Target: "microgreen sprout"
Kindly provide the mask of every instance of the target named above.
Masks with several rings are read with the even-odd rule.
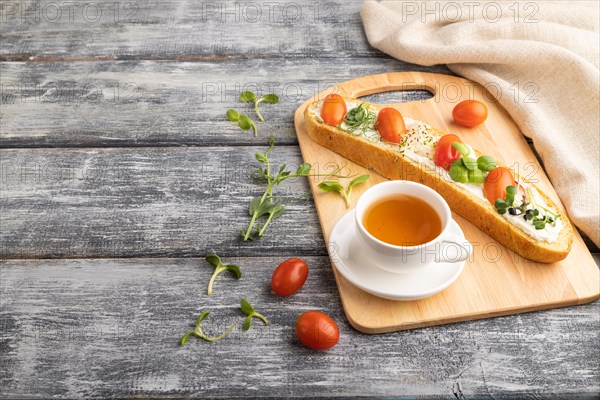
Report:
[[[368,110],[369,103],[364,102],[348,111],[343,122],[348,126],[347,131],[353,135],[357,136],[364,135],[368,131],[374,128],[375,123],[377,119],[377,113]]]
[[[333,172],[326,174],[311,174],[312,165],[308,163],[303,163],[298,166],[295,172],[288,170],[285,164],[281,165],[278,169],[274,168],[269,157],[275,145],[275,138],[270,135],[269,142],[269,146],[265,152],[257,152],[255,155],[256,160],[263,165],[256,170],[254,174],[255,177],[266,182],[267,186],[264,192],[261,196],[255,197],[250,201],[248,211],[251,218],[250,222],[246,230],[239,232],[244,241],[253,240],[257,239],[263,236],[269,224],[274,220],[281,216],[289,204],[285,204],[273,195],[274,188],[286,179],[298,177],[308,177],[323,176],[341,178],[349,177],[350,176],[341,174],[342,167],[336,167]],[[267,218],[263,225],[260,225],[259,220],[265,217]],[[272,173],[275,169],[278,173]]]
[[[497,167],[498,165],[493,157],[485,155],[481,156],[476,159],[470,157],[471,151],[470,147],[463,143],[459,142],[453,142],[451,146],[461,154],[461,157],[452,162],[448,172],[452,180],[462,183],[475,183],[480,184],[484,183],[487,173]]]
[[[451,163],[449,171],[448,171],[450,176],[454,181],[462,183],[468,183],[468,173],[469,171],[463,163],[463,159],[459,158]]]
[[[258,98],[253,92],[247,91],[240,94],[240,101],[245,102],[253,102],[256,113],[260,120],[260,121],[265,122],[265,121],[259,109],[259,104],[262,102],[272,104],[278,103],[279,99],[278,95],[272,94],[266,94]]]
[[[533,202],[536,201],[530,188],[527,188],[526,192],[529,199],[531,199],[531,204],[535,207],[531,210],[528,210],[523,217],[527,220],[532,222],[532,223],[537,230],[544,229],[548,223],[554,226],[556,225],[556,220],[560,217],[559,213],[555,212],[540,204]],[[542,210],[544,215],[541,215],[541,212],[538,210]]]
[[[512,185],[506,187],[506,199],[497,199],[494,204],[499,214],[506,214],[507,212],[511,215],[523,215],[523,217],[526,221],[530,221],[537,231],[545,228],[547,224],[555,225],[559,214],[554,212],[543,206],[534,202],[534,196],[529,187],[526,191],[526,198],[530,201],[528,202],[524,198],[519,206],[514,204],[515,197],[518,192],[518,188]],[[544,213],[540,212],[540,208]]]
[[[258,135],[258,129],[256,125],[247,115],[243,114],[239,114],[236,110],[232,109],[228,109],[226,113],[227,118],[231,121],[237,123],[240,128],[245,131],[252,129],[256,138]]]
[[[237,279],[240,279],[242,275],[240,268],[236,265],[232,264],[223,265],[221,259],[218,255],[214,253],[210,253],[205,257],[206,261],[215,267],[215,270],[209,282],[207,294],[210,296],[212,295],[212,289],[214,282],[216,278],[220,273],[224,271],[228,271],[235,275]]]
[[[349,183],[346,189],[337,181],[324,181],[318,184],[318,188],[326,192],[339,192],[344,199],[345,200],[346,208],[350,208],[350,200],[349,200],[353,187],[366,181],[370,178],[370,174],[365,174],[367,175],[362,175],[355,178]]]
[[[459,142],[453,142],[452,145],[452,147],[458,151],[461,155],[466,157],[469,156],[470,152],[470,148],[466,144]]]
[[[505,199],[497,199],[494,204],[495,208],[497,209],[500,214],[505,214],[509,209],[513,207],[514,200],[516,195],[518,191],[517,187],[511,185],[506,187],[506,192]],[[528,206],[525,203],[524,207]]]
[[[241,310],[247,317],[244,322],[243,326],[243,330],[246,331],[250,329],[252,322],[252,318],[257,318],[263,321],[264,325],[268,325],[269,323],[265,317],[259,313],[255,311],[251,304],[245,299],[241,299],[240,306],[241,304]]]
[[[495,159],[491,156],[484,155],[477,158],[477,165],[479,169],[485,172],[489,172],[496,168],[498,165]]]
[[[194,335],[199,338],[209,342],[215,342],[220,340],[227,336],[234,328],[236,325],[236,323],[232,323],[225,332],[220,335],[215,337],[211,337],[202,332],[201,325],[201,321],[208,317],[210,313],[209,311],[203,311],[197,319],[194,329],[186,333],[180,340],[180,345],[185,345],[190,336]]]

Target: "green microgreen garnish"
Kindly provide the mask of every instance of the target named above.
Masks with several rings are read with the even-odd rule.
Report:
[[[218,255],[214,253],[210,253],[205,257],[206,261],[215,267],[215,270],[209,282],[207,294],[210,296],[212,295],[212,289],[214,282],[216,278],[220,273],[224,271],[228,271],[235,275],[237,279],[241,278],[242,274],[239,266],[232,264],[223,265],[221,259]]]
[[[258,98],[253,92],[247,91],[240,94],[240,101],[245,102],[253,102],[256,113],[260,120],[260,121],[265,122],[265,121],[259,109],[259,104],[262,102],[272,104],[278,103],[279,99],[278,95],[272,94],[266,94]]]
[[[258,129],[256,125],[247,115],[243,114],[239,114],[236,110],[232,109],[227,109],[226,115],[229,120],[233,122],[237,122],[240,128],[245,131],[252,129],[256,138],[258,135]]]
[[[468,176],[469,171],[463,163],[463,159],[460,158],[452,162],[449,170],[449,174],[452,180],[462,183],[466,183],[469,181]]]
[[[465,144],[460,142],[453,142],[452,145],[452,147],[458,151],[461,155],[465,157],[469,156],[470,152],[470,148]]]
[[[526,221],[530,221],[536,230],[544,229],[548,223],[554,225],[559,215],[556,213],[541,205],[534,202],[534,198],[530,188],[526,189],[528,202],[524,198],[521,203],[522,204],[516,205],[514,203],[515,197],[518,192],[518,188],[512,185],[506,187],[506,199],[497,199],[494,204],[495,207],[499,214],[506,214],[507,212],[511,215],[523,215],[523,217]],[[540,211],[540,209],[544,211],[543,215]]]
[[[450,164],[449,174],[452,180],[462,183],[473,183],[480,184],[484,183],[487,173],[497,167],[498,165],[493,157],[485,155],[481,156],[476,159],[470,157],[471,150],[470,147],[463,143],[459,142],[453,142],[452,145],[462,156]]]
[[[313,177],[322,176],[340,178],[345,178],[350,176],[341,174],[342,167],[337,166],[330,174],[311,174],[312,165],[308,163],[303,163],[298,166],[295,172],[288,170],[285,164],[281,165],[278,169],[273,168],[269,156],[275,145],[275,140],[274,136],[270,136],[268,149],[264,152],[257,152],[255,155],[256,160],[264,165],[258,168],[254,175],[258,179],[265,181],[267,185],[264,192],[261,196],[255,197],[250,202],[248,210],[251,217],[250,223],[245,231],[241,231],[241,236],[244,241],[253,240],[257,239],[263,236],[268,225],[275,219],[281,216],[289,204],[283,204],[281,200],[276,198],[273,194],[274,188],[282,182],[290,178],[301,177]],[[259,219],[266,217],[266,220],[261,227]],[[272,173],[272,170],[277,170],[277,173]]]
[[[348,111],[343,121],[348,127],[347,131],[353,135],[357,136],[364,135],[369,130],[373,129],[378,116],[375,112],[367,110],[370,103],[364,102]]]
[[[495,159],[491,156],[484,155],[477,158],[477,165],[479,169],[485,172],[489,172],[496,168],[498,165]]]
[[[476,160],[470,157],[464,156],[462,157],[463,165],[470,171],[474,171],[472,170],[478,169],[478,165]]]
[[[185,345],[190,336],[194,335],[199,338],[209,342],[215,342],[220,340],[227,336],[234,328],[236,325],[236,323],[232,323],[225,332],[218,336],[214,337],[209,337],[202,331],[201,326],[201,321],[205,319],[211,313],[208,311],[203,311],[197,319],[194,329],[186,333],[180,340],[180,345]]]
[[[468,182],[473,183],[479,184],[483,184],[485,182],[486,174],[482,171],[480,169],[476,168],[477,169],[469,170],[468,172],[467,179],[468,177]]]
[[[337,181],[324,181],[318,184],[318,188],[326,192],[337,192],[341,194],[345,201],[346,208],[350,208],[350,203],[349,199],[352,191],[352,188],[357,185],[367,181],[371,177],[367,173],[366,175],[362,175],[355,178],[349,183],[346,189]]]
[[[524,199],[520,206],[514,206],[515,197],[518,192],[518,188],[512,185],[506,187],[506,194],[505,199],[497,199],[494,204],[494,206],[500,214],[504,214],[508,211],[512,215],[517,215],[527,211],[527,207],[529,204]]]
[[[246,331],[250,329],[252,322],[252,318],[257,318],[263,321],[264,325],[268,325],[269,323],[265,317],[259,313],[255,311],[251,304],[245,299],[241,299],[240,306],[241,304],[241,310],[247,317],[244,322],[243,326],[243,330]]]

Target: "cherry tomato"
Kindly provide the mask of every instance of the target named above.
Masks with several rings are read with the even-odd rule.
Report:
[[[347,112],[347,109],[345,101],[340,95],[336,94],[330,94],[325,97],[322,107],[321,112],[321,117],[325,123],[329,125],[336,126],[340,124],[344,119]]]
[[[272,275],[272,280],[271,282],[273,291],[280,296],[288,296],[298,291],[304,284],[307,278],[309,270],[307,265],[301,258],[291,258],[281,263],[274,271]]]
[[[339,329],[334,320],[324,313],[317,311],[307,311],[298,317],[296,324],[296,334],[300,341],[306,346],[313,349],[321,350],[330,348],[336,345],[340,337]]]
[[[449,134],[442,136],[436,145],[434,152],[434,159],[435,165],[439,166],[443,168],[447,171],[450,169],[451,163],[461,157],[461,155],[452,145],[452,143],[457,142],[461,142],[460,138],[453,134]]]
[[[489,172],[483,185],[483,192],[488,201],[493,205],[498,198],[504,200],[506,197],[506,186],[516,186],[516,184],[513,175],[509,169],[505,167],[498,167]]]
[[[480,101],[474,100],[465,100],[455,106],[452,113],[454,121],[459,125],[467,127],[473,127],[482,123],[486,120],[488,113],[486,105]]]
[[[379,111],[377,119],[377,130],[384,140],[393,143],[399,143],[402,135],[406,132],[406,129],[403,117],[399,111],[393,108],[388,107]]]

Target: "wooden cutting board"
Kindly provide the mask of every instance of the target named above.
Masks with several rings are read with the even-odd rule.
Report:
[[[333,268],[345,313],[352,326],[361,332],[373,334],[566,306],[590,302],[600,297],[600,277],[599,270],[580,236],[576,231],[572,250],[566,259],[558,263],[544,264],[529,261],[508,250],[460,216],[452,214],[474,247],[474,259],[468,262],[461,276],[449,288],[430,298],[406,302],[388,300],[371,295],[352,285]],[[334,91],[344,96],[357,97],[386,91],[424,89],[435,94],[428,100],[387,105],[397,108],[403,115],[424,121],[445,132],[458,134],[460,138],[485,154],[493,155],[501,164],[518,169],[520,174],[534,182],[562,207],[560,202],[548,179],[517,126],[506,112],[484,88],[468,80],[445,75],[416,72],[396,72],[363,77],[342,83],[317,95],[299,107],[295,114],[295,126],[304,161],[325,169],[333,163],[346,164],[351,173],[359,174],[370,173],[372,177],[367,183],[356,187],[351,199],[354,207],[358,198],[368,187],[386,179],[313,142],[306,132],[303,113],[308,104]],[[318,179],[311,179],[310,183],[325,240],[340,217],[347,212],[342,199],[336,194],[323,192],[317,189]],[[470,98],[482,101],[488,106],[489,114],[485,124],[475,128],[463,128],[453,122],[451,114],[453,108],[458,102]]]

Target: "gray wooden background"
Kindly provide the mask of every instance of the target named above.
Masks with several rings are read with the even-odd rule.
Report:
[[[311,198],[293,205],[260,242],[242,243],[236,235],[247,223],[246,203],[262,189],[249,175],[256,166],[253,154],[265,146],[269,132],[279,140],[273,156],[277,163],[298,164],[301,160],[293,125],[293,111],[308,97],[339,81],[386,71],[419,70],[450,74],[444,66],[425,67],[398,62],[368,46],[359,17],[359,1],[317,2],[154,1],[88,2],[3,1],[0,5],[1,128],[0,337],[0,395],[4,398],[148,397],[352,397],[361,396],[464,399],[479,398],[598,398],[600,303],[554,310],[375,336],[362,335],[351,328],[344,317]],[[294,324],[299,313],[312,309],[324,310],[337,321],[342,332],[338,346],[320,353],[302,347],[295,337]],[[267,119],[257,139],[223,119],[225,110],[233,105],[250,113],[250,108],[236,103],[240,91],[277,92],[282,103],[262,108]],[[311,266],[308,280],[301,292],[289,298],[277,298],[269,289],[271,271],[283,258],[303,256]],[[213,344],[192,340],[183,349],[176,343],[201,310],[213,311],[203,327],[216,334],[235,320],[239,325],[224,341]],[[217,250],[226,261],[241,264],[245,276],[238,282],[225,274],[218,279],[212,299],[204,294],[212,269],[202,258],[209,250]],[[245,296],[273,322],[268,328],[257,324],[248,332],[242,332],[238,298]],[[306,180],[287,181],[279,194],[290,200],[309,192]],[[426,92],[390,93],[375,99],[383,102],[426,98]]]

